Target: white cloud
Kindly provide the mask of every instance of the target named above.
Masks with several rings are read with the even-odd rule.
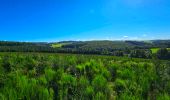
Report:
[[[123,38],[128,38],[128,36],[123,36]]]
[[[137,36],[122,36],[124,37],[120,40],[138,40],[141,39]]]
[[[138,40],[140,38],[136,36],[137,37],[131,37],[131,40]]]

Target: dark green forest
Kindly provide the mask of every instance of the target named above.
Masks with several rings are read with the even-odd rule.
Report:
[[[70,54],[41,53],[0,53],[0,100],[170,100],[170,61],[166,60],[152,59],[130,58],[126,57],[119,57],[99,55],[92,55]]]
[[[54,53],[62,53],[81,54],[92,54],[101,55],[120,56],[126,57],[141,58],[150,59],[155,58],[165,60],[169,60],[170,58],[170,40],[160,40],[140,41],[108,41],[105,40],[101,41],[67,41],[50,43],[44,42],[16,42],[4,41],[0,41],[0,52],[35,52]],[[153,52],[152,49],[159,49],[159,51]]]

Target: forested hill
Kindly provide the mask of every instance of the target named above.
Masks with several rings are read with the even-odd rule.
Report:
[[[46,46],[49,44],[45,42],[22,42],[8,41],[0,41],[0,46]]]
[[[153,48],[158,49],[162,48],[166,48],[168,51],[170,47],[170,40],[159,40],[141,41],[112,41],[104,40],[102,41],[65,41],[49,43],[45,42],[18,42],[4,41],[0,41],[0,52],[43,52],[54,53],[52,52],[59,53],[67,53],[86,54],[100,54],[107,55],[124,56],[128,56],[140,58],[151,58],[153,52],[152,51],[152,50],[158,52],[155,50],[153,50]]]
[[[158,40],[142,41],[112,41],[105,40],[101,41],[66,41],[55,43],[53,44],[55,45],[59,45],[60,43],[60,47],[65,48],[110,48],[115,49],[130,48],[152,48],[150,47],[164,48],[162,47],[169,48],[170,46],[170,40]]]
[[[149,47],[170,47],[170,40],[158,40],[142,41],[116,41],[102,40],[98,41],[100,40],[96,40],[92,41],[69,41],[53,42],[48,43],[50,42],[23,42],[7,41],[0,41],[0,46],[47,46],[47,47],[52,45],[52,44],[56,45],[54,44],[65,44],[61,46],[64,47],[71,47],[71,48],[75,46],[87,46],[92,47],[96,46],[98,47],[103,46],[107,47],[105,46],[111,46],[111,48],[116,48],[133,47],[146,47],[144,48]]]

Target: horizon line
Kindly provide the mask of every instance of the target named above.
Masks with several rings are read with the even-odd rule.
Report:
[[[0,40],[0,42],[25,42],[32,43],[30,42],[36,43],[40,42],[41,43],[48,43],[59,42],[64,42],[71,41],[75,42],[73,41],[77,42],[81,42],[82,41],[82,42],[91,41],[152,41],[163,40],[167,41],[170,40],[170,39],[93,39],[87,40],[89,39],[85,40],[76,40],[77,39],[73,40],[71,40],[67,39],[69,40],[65,40],[51,41],[42,41],[44,40],[40,41],[42,40],[38,41],[33,41],[35,40],[31,41],[24,41],[20,40],[22,41],[18,40]]]

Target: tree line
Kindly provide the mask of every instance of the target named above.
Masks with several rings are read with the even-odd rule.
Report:
[[[74,42],[71,44],[61,46],[63,47],[57,48],[53,48],[52,45],[54,43],[36,43],[18,42],[0,42],[0,52],[38,52],[57,53],[64,53],[83,54],[93,54],[104,55],[123,56],[139,58],[144,58],[149,59],[154,58],[167,60],[170,59],[170,51],[166,48],[160,48],[156,54],[152,53],[152,52],[150,49],[153,47],[148,47],[148,43],[147,45],[143,43],[139,42],[135,42],[129,41],[126,42],[135,45],[135,46],[131,47],[133,46],[126,47],[128,46],[121,42],[112,43],[112,42],[105,41],[103,42],[81,42]],[[167,45],[168,44],[163,42],[163,43]],[[98,44],[101,43],[100,45]],[[137,46],[138,45],[140,46]]]

